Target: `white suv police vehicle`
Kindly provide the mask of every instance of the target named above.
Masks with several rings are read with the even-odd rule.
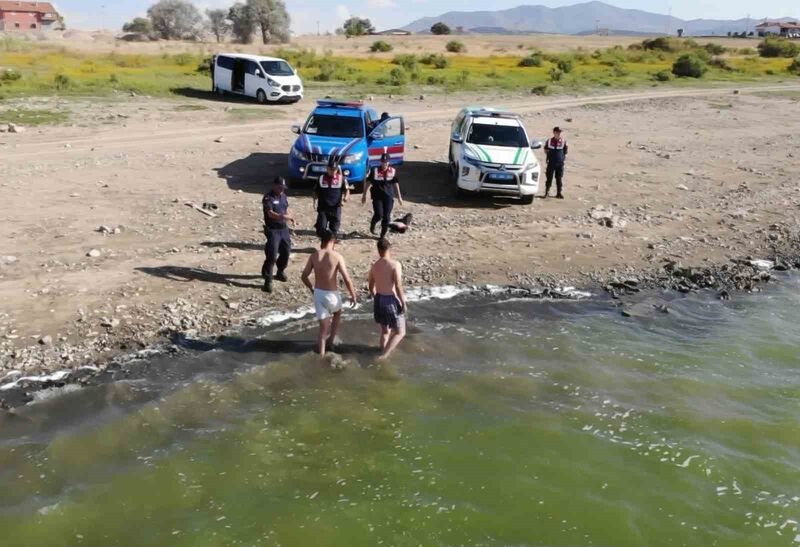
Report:
[[[461,110],[452,125],[449,158],[451,175],[461,193],[486,192],[520,197],[523,203],[530,204],[539,188],[540,166],[533,149],[541,148],[542,144],[537,141],[530,141],[519,115],[487,107],[471,107]]]

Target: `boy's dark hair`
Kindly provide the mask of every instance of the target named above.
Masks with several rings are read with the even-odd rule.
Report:
[[[377,243],[377,249],[382,257],[392,246],[389,240],[385,238],[380,238]]]
[[[325,229],[327,230],[323,230],[320,234],[320,240],[323,246],[334,240],[335,238],[334,233],[329,230]]]

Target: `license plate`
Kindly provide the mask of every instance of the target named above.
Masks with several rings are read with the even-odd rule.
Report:
[[[514,175],[510,173],[494,173],[490,175],[490,178],[496,180],[512,180],[514,179]]]
[[[320,165],[312,165],[310,170],[314,173],[323,173],[327,170],[326,166]]]

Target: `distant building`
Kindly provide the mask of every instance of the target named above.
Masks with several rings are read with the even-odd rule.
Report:
[[[47,2],[12,0],[0,0],[0,31],[18,31],[22,32],[29,31],[63,30],[62,18],[52,4]]]
[[[371,33],[374,35],[393,36],[405,36],[410,35],[413,33],[407,30],[401,29],[390,29],[382,31],[376,32]]]
[[[793,38],[800,37],[800,24],[795,21],[765,21],[755,26],[756,31],[760,37],[773,35],[776,36],[791,37]]]

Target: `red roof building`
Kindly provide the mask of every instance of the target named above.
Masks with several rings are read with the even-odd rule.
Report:
[[[13,0],[0,0],[0,31],[15,32],[56,30],[63,28],[62,19],[53,5],[48,2]]]

